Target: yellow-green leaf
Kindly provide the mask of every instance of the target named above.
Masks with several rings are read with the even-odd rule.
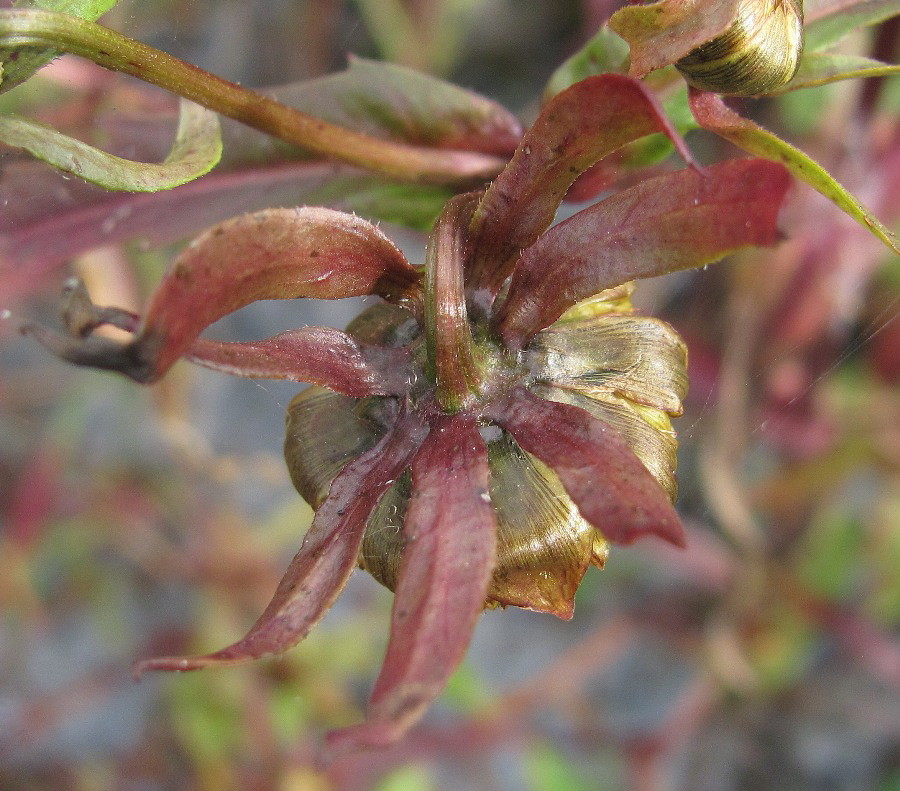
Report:
[[[23,49],[14,47],[0,48],[0,93],[7,91],[28,79],[35,72],[61,53],[52,49],[41,50]],[[34,8],[63,13],[93,21],[108,11],[116,4],[117,0],[17,0],[12,4],[18,8]]]
[[[182,101],[178,131],[171,151],[162,163],[151,164],[136,162],[118,157],[95,148],[79,140],[69,137],[46,125],[17,116],[0,116],[0,141],[10,146],[26,149],[36,157],[51,165],[111,190],[149,192],[169,189],[197,178],[211,170],[219,160],[222,148],[219,123],[216,114],[190,102]]]
[[[762,127],[730,110],[717,95],[696,91],[691,91],[691,107],[694,115],[700,125],[724,138],[753,155],[781,163],[797,178],[805,182],[832,201],[847,214],[870,231],[896,253],[900,254],[900,238],[886,227],[824,168],[803,152]]]
[[[798,71],[794,77],[779,93],[789,91],[819,86],[843,80],[860,77],[876,77],[900,74],[900,66],[861,56],[821,53],[806,53],[802,58]]]

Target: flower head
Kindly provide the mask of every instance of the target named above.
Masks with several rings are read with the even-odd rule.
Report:
[[[515,605],[570,618],[574,594],[589,564],[604,564],[608,542],[626,544],[647,535],[683,545],[684,535],[675,510],[675,441],[669,418],[679,414],[686,385],[684,345],[668,324],[635,314],[630,301],[633,280],[706,264],[737,248],[776,241],[776,216],[789,180],[782,166],[760,160],[737,160],[702,169],[695,166],[642,182],[551,227],[555,212],[572,181],[597,160],[639,136],[662,131],[691,159],[646,89],[627,76],[607,75],[582,81],[550,101],[504,171],[489,187],[452,198],[431,232],[424,267],[412,266],[386,236],[365,220],[323,208],[277,209],[237,218],[205,232],[174,262],[141,318],[114,309],[96,308],[78,288],[69,296],[66,337],[35,326],[28,330],[67,360],[122,371],[143,383],[157,379],[180,357],[239,375],[313,382],[289,405],[285,454],[296,488],[317,510],[312,525],[266,611],[240,642],[205,657],[149,659],[138,668],[182,670],[243,661],[283,651],[302,639],[333,602],[358,563],[395,592],[390,640],[365,723],[330,735],[334,750],[389,743],[401,736],[439,693],[466,650],[475,623],[486,605]],[[346,331],[306,327],[255,343],[220,343],[197,339],[201,331],[218,318],[260,298],[336,298],[375,293],[385,301],[362,314]],[[125,345],[90,334],[102,323],[115,323],[135,333]]]

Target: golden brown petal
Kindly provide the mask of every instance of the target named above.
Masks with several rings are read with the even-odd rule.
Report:
[[[498,515],[498,563],[489,593],[489,599],[504,605],[511,605],[571,618],[575,593],[587,568],[595,557],[601,565],[607,553],[606,543],[593,527],[582,518],[557,477],[547,466],[521,449],[508,433],[497,429],[500,438],[488,444],[491,498]]]
[[[736,22],[721,35],[696,49],[675,64],[690,83],[699,89],[715,93],[750,96],[769,93],[786,84],[796,74],[803,48],[803,11],[802,0],[740,0]]]
[[[374,446],[384,433],[384,425],[379,419],[379,411],[389,410],[394,406],[391,399],[378,398],[356,399],[337,394],[318,386],[311,386],[294,397],[288,407],[286,419],[285,459],[294,485],[307,502],[316,510],[326,497],[333,479],[347,463]]]
[[[662,410],[676,417],[682,412],[681,400],[687,392],[686,346],[670,325],[655,318],[626,315],[605,314],[594,317],[560,321],[536,335],[529,349],[531,370],[536,381],[569,386],[587,387],[621,395],[635,402]]]

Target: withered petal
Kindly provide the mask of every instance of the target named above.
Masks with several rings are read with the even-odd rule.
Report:
[[[291,479],[298,491],[315,510],[322,504],[335,477],[349,462],[371,449],[387,432],[389,423],[396,417],[396,403],[392,400],[375,398],[359,400],[335,393],[317,386],[311,386],[293,398],[287,409],[284,453]]]
[[[392,614],[390,639],[382,669],[374,687],[364,723],[330,733],[326,740],[332,755],[362,747],[385,746],[396,741],[416,722],[441,691],[463,657],[483,606],[496,555],[496,523],[488,492],[487,452],[474,418],[460,415],[438,417],[412,464],[412,491],[404,524],[405,543]]]
[[[572,618],[575,594],[595,552],[601,552],[603,540],[592,525],[584,520],[553,471],[532,455],[523,451],[507,432],[503,431],[498,439],[488,443],[491,499],[498,515],[498,549],[497,564],[488,594],[489,601],[553,614],[566,619]]]
[[[528,348],[529,364],[534,380],[562,385],[581,385],[620,394],[635,402],[663,410],[673,416],[680,415],[688,384],[686,368],[688,348],[668,323],[650,317],[611,315],[607,314],[587,319],[559,321],[537,334]]]
[[[518,386],[504,400],[491,405],[486,411],[486,415],[511,433],[521,447],[551,467],[584,517],[612,543],[629,544],[643,536],[654,535],[679,546],[684,546],[684,530],[665,490],[641,462],[618,432],[583,409],[543,399]]]
[[[497,560],[486,603],[516,606],[568,619],[573,615],[574,595],[594,554],[605,556],[604,542],[595,529],[583,519],[555,474],[535,457],[524,452],[506,432],[494,426],[497,437],[488,442],[491,499],[496,513],[498,540]],[[370,517],[360,555],[360,566],[391,590],[395,590],[404,546],[403,528],[411,487],[409,474],[400,477],[382,498]]]
[[[142,661],[135,665],[136,675],[148,670],[187,671],[214,665],[236,664],[285,651],[300,641],[328,610],[343,588],[356,564],[366,522],[378,499],[404,469],[427,435],[428,427],[416,413],[404,413],[378,444],[345,467],[332,483],[328,496],[318,510],[309,531],[265,611],[242,639],[227,648],[203,656],[187,657],[165,657]]]
[[[212,341],[201,339],[194,342],[185,355],[188,360],[206,367],[240,376],[279,379],[323,385],[336,392],[355,397],[378,395],[398,395],[405,392],[413,375],[410,352],[401,348],[387,348],[360,343],[347,333],[328,327],[306,327],[285,332],[265,340],[241,343]]]

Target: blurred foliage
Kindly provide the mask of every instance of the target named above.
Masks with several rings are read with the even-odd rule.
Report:
[[[325,771],[313,764],[322,731],[358,720],[383,651],[391,595],[359,574],[320,628],[288,656],[242,667],[132,682],[127,668],[132,660],[161,653],[213,650],[242,634],[265,604],[312,515],[288,483],[280,456],[282,413],[294,387],[238,381],[183,366],[149,391],[107,375],[70,369],[16,336],[13,319],[0,323],[0,789],[281,789],[295,791],[522,789],[900,789],[900,294],[895,257],[808,188],[798,188],[784,219],[787,241],[774,251],[746,254],[719,268],[665,279],[638,292],[645,308],[661,312],[685,335],[691,350],[692,395],[681,420],[680,507],[691,532],[686,553],[649,545],[614,552],[605,571],[588,574],[572,623],[524,612],[488,612],[442,702],[405,742],[385,752],[341,760]],[[587,40],[614,3],[492,0],[297,1],[126,0],[108,14],[108,24],[248,85],[287,82],[340,69],[345,53],[388,57],[433,70],[513,106],[527,119],[554,69]],[[900,144],[896,114],[899,79],[850,83],[746,105],[750,111],[822,161],[891,224],[900,216]],[[53,314],[58,285],[74,271],[86,279],[96,300],[137,308],[169,255],[132,246],[100,248],[59,271],[35,273],[33,292],[14,310],[41,319]],[[345,325],[354,306],[261,305],[235,315],[222,335],[265,336],[302,322]],[[63,62],[57,77],[39,77],[51,112],[62,81],[89,94],[97,76]],[[854,43],[863,55],[884,38],[893,21]],[[715,155],[724,144],[694,132],[690,143]],[[403,23],[378,29],[370,23],[390,7]],[[13,273],[1,272],[3,300],[16,293]],[[635,150],[634,155],[654,162],[660,152]],[[423,240],[411,234],[403,243],[418,251]]]

